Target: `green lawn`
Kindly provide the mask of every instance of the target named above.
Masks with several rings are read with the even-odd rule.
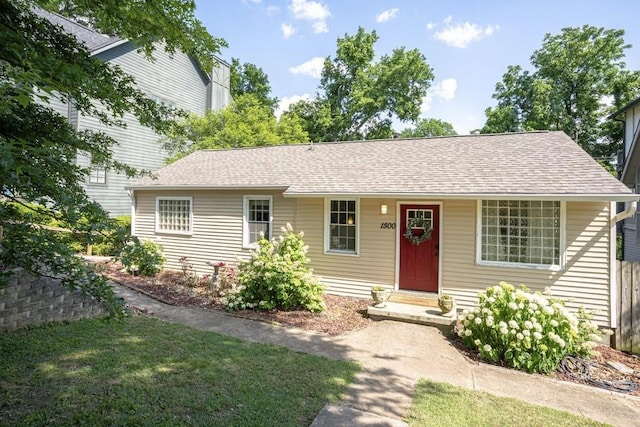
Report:
[[[504,426],[551,427],[602,426],[606,425],[579,416],[549,408],[531,404],[515,399],[498,397],[487,393],[474,391],[441,383],[422,380],[417,384],[410,414],[406,420],[410,426],[467,427],[495,427]]]
[[[298,353],[276,346],[247,343],[236,339],[141,317],[130,317],[121,322],[89,320],[0,334],[0,425],[166,425],[222,425],[226,426],[269,425],[308,425],[326,402],[337,402],[359,368],[356,364]]]

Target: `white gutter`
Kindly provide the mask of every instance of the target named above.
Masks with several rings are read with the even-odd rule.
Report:
[[[638,201],[639,195],[631,192],[623,193],[583,194],[557,193],[540,194],[528,193],[414,193],[396,193],[392,192],[384,193],[359,193],[355,192],[351,193],[347,192],[324,193],[308,193],[285,191],[283,197],[304,198],[350,197],[359,198],[394,198],[411,200],[416,199],[465,200],[518,200],[563,201],[577,201],[586,202],[601,201],[634,202]]]

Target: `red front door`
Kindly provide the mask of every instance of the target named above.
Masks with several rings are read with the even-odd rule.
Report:
[[[407,204],[401,205],[399,218],[400,234],[399,248],[400,252],[399,285],[399,290],[411,290],[438,293],[438,281],[439,263],[438,259],[439,247],[439,205],[415,205]],[[405,236],[407,232],[407,226],[412,218],[421,218],[423,221],[411,221],[415,224],[417,222],[426,227],[416,227],[411,230],[412,235],[418,237],[427,232],[424,228],[432,227],[431,236],[423,242],[418,242],[415,238],[413,242]]]

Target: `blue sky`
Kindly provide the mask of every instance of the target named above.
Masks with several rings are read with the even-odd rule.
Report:
[[[222,58],[228,61],[233,57],[259,66],[268,74],[272,88],[272,94],[281,100],[282,107],[303,97],[313,97],[317,89],[322,62],[325,57],[335,55],[337,37],[354,34],[360,25],[368,31],[375,29],[380,38],[374,47],[377,55],[390,54],[395,47],[417,48],[424,54],[435,75],[430,91],[422,106],[422,116],[444,120],[453,124],[458,133],[465,134],[484,125],[484,109],[495,104],[491,96],[509,65],[519,65],[530,69],[530,56],[541,44],[545,33],[558,34],[564,27],[580,27],[586,24],[611,29],[625,29],[625,42],[633,46],[627,50],[626,63],[629,70],[640,70],[640,2],[631,0],[607,1],[540,0],[536,1],[478,0],[439,1],[339,0],[196,0],[196,14],[212,35],[224,38],[230,46],[221,51]],[[399,131],[410,125],[396,122],[394,127]]]

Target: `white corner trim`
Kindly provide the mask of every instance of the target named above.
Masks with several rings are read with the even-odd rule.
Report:
[[[617,220],[616,222],[617,215],[615,215],[616,209],[616,202],[610,202],[610,219],[609,242],[610,247],[609,252],[609,260],[610,282],[609,286],[610,300],[610,327],[614,329],[617,327],[617,307],[618,303],[617,286]]]
[[[128,190],[129,198],[130,196],[131,206],[131,223],[130,228],[131,226],[130,233],[133,236],[137,235],[136,234],[135,230],[136,228],[136,220],[135,222],[136,214],[136,199],[135,190]]]

